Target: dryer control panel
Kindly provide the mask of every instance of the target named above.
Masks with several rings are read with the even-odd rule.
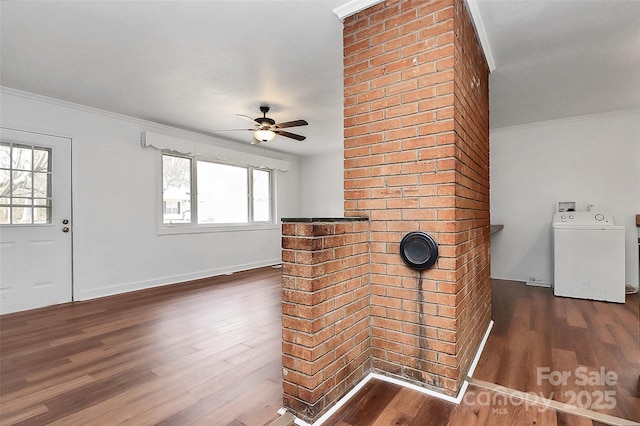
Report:
[[[614,221],[610,214],[594,212],[559,212],[554,215],[553,224],[569,224],[579,226],[588,225],[603,226],[611,226],[615,225]]]

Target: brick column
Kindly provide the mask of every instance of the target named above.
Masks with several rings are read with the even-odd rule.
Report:
[[[346,220],[340,221],[319,220],[307,223],[287,222],[282,226],[283,290],[283,375],[284,405],[305,421],[312,422],[356,384],[370,371],[369,290],[369,222],[365,220]]]
[[[294,221],[283,224],[283,371],[284,405],[299,417],[312,423],[371,370],[392,376],[451,395],[457,394],[490,320],[488,68],[462,0],[388,0],[344,20],[344,143],[345,215],[355,221]],[[402,263],[398,247],[403,236],[412,231],[423,231],[432,235],[439,245],[440,257],[433,268],[419,273]],[[354,219],[368,216],[369,222]]]
[[[344,25],[345,216],[369,216],[371,232],[371,283],[372,365],[375,370],[452,395],[457,393],[490,319],[488,77],[487,66],[462,0],[412,1],[388,0],[346,19]],[[404,265],[399,254],[399,242],[409,231],[425,231],[439,243],[440,257],[434,268],[420,273]]]

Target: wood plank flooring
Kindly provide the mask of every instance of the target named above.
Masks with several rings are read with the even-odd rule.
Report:
[[[459,405],[442,400],[399,385],[375,379],[372,379],[343,407],[323,423],[323,426],[385,426],[392,425],[415,426],[483,426],[487,425],[504,426],[520,426],[527,425],[550,426],[568,425],[583,426],[601,426],[605,424],[530,404],[523,404],[516,400],[470,385],[467,391],[467,397]]]
[[[628,296],[625,305],[554,297],[551,289],[531,287],[515,282],[492,280],[492,317],[495,323],[475,372],[474,378],[580,407],[624,419],[640,422],[640,328],[638,295]],[[382,426],[397,424],[417,426],[438,425],[577,425],[584,426],[609,424],[529,403],[470,384],[462,403],[458,405],[403,387],[374,379],[368,383],[339,410],[326,421],[323,426]],[[545,368],[549,378],[541,374],[538,382],[538,367]],[[616,373],[617,379],[614,384],[606,372]],[[632,424],[623,420],[620,424]],[[565,373],[566,380],[559,377]]]
[[[495,324],[476,370],[475,378],[525,392],[533,393],[558,401],[588,408],[594,411],[640,422],[640,338],[639,299],[637,294],[627,296],[625,304],[611,303],[556,297],[550,288],[528,287],[521,283],[493,280],[492,313]]]
[[[281,375],[281,269],[264,268],[220,277],[141,291],[85,302],[54,306],[0,317],[0,425],[106,425],[121,424],[144,425],[265,425],[275,419],[282,404]]]
[[[0,316],[0,425],[99,425],[128,424],[261,426],[273,422],[282,403],[281,376],[281,270],[266,268],[95,300]],[[615,390],[616,408],[602,412],[640,422],[640,375],[638,295],[628,297],[626,305],[555,298],[550,290],[494,280],[493,304],[495,325],[474,376],[478,379],[546,396],[571,389],[572,382],[553,386],[548,380],[537,386],[536,367],[575,372],[580,365],[593,370],[602,366],[619,374],[618,384],[605,390]],[[467,403],[456,406],[390,383],[371,381],[325,424],[330,425],[526,425],[598,425],[602,423],[556,411],[514,402],[472,385]],[[601,386],[576,387],[591,393]]]

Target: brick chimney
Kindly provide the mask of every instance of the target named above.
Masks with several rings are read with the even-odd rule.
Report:
[[[435,1],[387,1],[348,18],[344,26],[345,215],[370,217],[372,348],[373,368],[453,394],[457,392],[490,320],[489,196],[488,68],[463,0],[439,0]],[[399,255],[399,242],[409,231],[425,231],[438,242],[440,257],[433,268],[420,273],[405,266]]]
[[[285,405],[306,421],[314,421],[340,396],[354,386],[367,372],[374,371],[451,395],[457,395],[490,321],[489,192],[488,68],[463,0],[388,0],[344,20],[344,173],[345,217],[369,217],[369,223],[346,226],[350,233],[357,232],[358,248],[368,246],[368,264],[363,264],[362,250],[357,250],[357,270],[350,270],[350,260],[333,264],[344,255],[354,256],[345,237],[331,244],[326,258],[301,269],[295,259],[309,259],[324,246],[321,240],[345,226],[326,227],[283,224],[283,281],[285,288],[284,338],[286,347],[283,362],[285,369]],[[348,323],[340,311],[326,310],[326,300],[312,290],[303,295],[304,286],[295,283],[327,283],[323,271],[328,264],[331,275],[337,266],[346,281],[358,277],[345,300],[355,304],[359,316]],[[439,245],[439,258],[432,268],[420,272],[405,265],[400,256],[400,240],[411,231],[427,232]],[[335,347],[344,341],[344,334],[328,345],[327,315],[358,327],[346,336],[358,336],[357,351],[347,358]],[[312,306],[314,297],[324,304],[316,316],[306,317],[305,329],[296,329],[295,297]],[[322,365],[301,375],[296,366],[326,360],[325,353],[331,353],[330,362],[343,374],[332,381]],[[300,359],[295,355],[303,350],[296,345],[312,336],[323,336],[304,348],[308,359]],[[362,315],[368,315],[368,341],[362,340]],[[368,293],[368,306],[361,305],[364,288]],[[334,307],[340,294],[330,293]]]

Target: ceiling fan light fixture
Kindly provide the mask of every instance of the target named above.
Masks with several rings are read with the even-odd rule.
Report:
[[[258,140],[262,142],[268,142],[274,139],[276,135],[277,134],[270,130],[256,130],[254,133],[254,137]]]

